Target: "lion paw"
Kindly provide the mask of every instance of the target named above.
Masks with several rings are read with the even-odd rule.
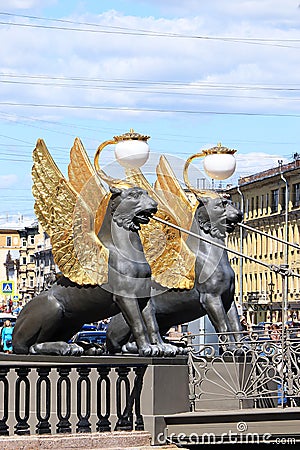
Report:
[[[67,348],[65,353],[64,354],[64,355],[73,356],[81,356],[83,354],[84,350],[83,348],[78,345],[74,343],[70,343],[69,346],[69,348]]]
[[[74,343],[69,344],[63,341],[58,341],[56,342],[48,342],[36,344],[32,345],[29,349],[30,354],[52,355],[65,356],[79,356],[83,354],[83,348],[78,345]]]
[[[168,357],[172,357],[177,356],[175,355],[179,353],[178,351],[178,347],[175,346],[171,344],[169,344],[163,343],[165,344],[161,344],[162,350],[162,355]]]
[[[136,342],[130,342],[122,346],[122,353],[127,354],[138,354],[141,356],[145,356],[149,357],[150,356],[161,356],[162,354],[162,350],[159,345],[154,345],[146,344],[144,345],[140,348],[138,348]]]
[[[176,354],[183,355],[187,355],[189,352],[189,348],[187,347],[179,346],[178,349],[178,353]]]
[[[139,352],[138,348],[135,342],[128,342],[128,343],[122,346],[122,353],[127,354],[127,353],[134,354],[138,354]]]
[[[162,350],[161,345],[151,344],[146,344],[140,348],[139,349],[139,355],[142,356],[152,357],[163,356],[162,354]]]
[[[99,346],[96,345],[84,350],[84,355],[87,356],[101,356],[105,354],[105,349],[102,345],[102,348],[99,344]]]

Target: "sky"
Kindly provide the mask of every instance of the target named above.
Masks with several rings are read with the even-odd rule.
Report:
[[[299,0],[167,0],[81,0],[0,0],[0,165],[1,221],[16,215],[33,217],[33,198],[31,192],[32,151],[38,138],[43,138],[54,159],[65,175],[71,147],[76,136],[80,137],[91,159],[99,144],[131,129],[150,136],[149,143],[152,155],[170,155],[176,174],[180,180],[183,163],[190,155],[221,142],[224,146],[236,149],[237,170],[228,183],[236,184],[239,177],[249,175],[278,165],[278,160],[291,161],[295,153],[300,152],[299,122],[300,118],[300,11]],[[113,150],[107,148],[101,156],[101,162],[111,176],[115,173]],[[153,166],[144,169],[153,179]]]

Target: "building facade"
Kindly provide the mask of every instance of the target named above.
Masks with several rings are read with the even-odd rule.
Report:
[[[7,226],[0,229],[0,280],[1,284],[0,301],[0,309],[7,310],[9,306],[9,302],[13,302],[13,297],[17,295],[17,291],[19,272],[20,243],[20,236],[17,229],[13,226]],[[5,286],[8,284],[5,282],[10,282],[12,287],[12,291],[6,291]]]
[[[19,274],[18,282],[19,298],[20,301],[23,305],[36,295],[36,268],[35,255],[37,242],[38,228],[38,223],[36,222],[31,225],[23,227],[24,228],[19,229],[20,241],[20,251]]]
[[[38,293],[47,288],[55,280],[56,268],[52,256],[50,240],[44,231],[39,226],[37,221],[31,224],[24,224],[21,221],[4,225],[0,230],[0,308],[6,310],[11,307],[21,306],[26,303]],[[5,288],[13,287],[12,291],[5,291]]]
[[[239,186],[228,190],[235,205],[242,209],[244,214],[244,224],[270,235],[295,244],[300,244],[299,238],[300,226],[300,157],[296,154],[293,162],[283,165],[280,161],[277,168],[273,168],[263,172],[240,179]],[[230,261],[236,274],[236,300],[242,307],[245,315],[250,323],[258,323],[263,321],[278,322],[284,318],[300,320],[300,279],[296,277],[284,277],[265,266],[229,253]],[[300,274],[299,249],[287,245],[254,232],[237,227],[236,231],[228,237],[228,247],[253,257],[263,263],[269,265],[273,264],[282,268],[288,266],[295,273]],[[282,317],[282,309],[286,311]]]
[[[53,258],[52,249],[50,238],[43,230],[40,225],[39,229],[39,233],[37,237],[37,244],[35,253],[36,275],[36,292],[39,293],[44,290],[49,288],[53,283],[56,279],[56,275],[59,271],[58,267],[56,266]]]

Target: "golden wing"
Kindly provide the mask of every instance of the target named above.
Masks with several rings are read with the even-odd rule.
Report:
[[[156,193],[168,204],[176,218],[180,226],[189,230],[192,224],[196,207],[196,203],[192,204],[184,190],[178,181],[168,161],[165,156],[161,156],[156,169],[157,175],[157,179],[154,186]],[[183,237],[186,241],[187,234],[183,233]]]
[[[101,227],[106,211],[107,204],[111,195],[110,193],[107,193],[90,161],[90,160],[80,139],[76,137],[70,152],[70,162],[68,166],[68,171],[69,181],[78,194],[82,196],[94,215],[95,215],[95,232],[98,233]]]
[[[79,194],[64,177],[51,156],[43,140],[39,139],[33,153],[34,164],[32,169],[33,185],[33,194],[35,198],[35,213],[43,228],[48,234],[51,240],[53,256],[55,261],[62,273],[72,281],[81,285],[86,284],[96,285],[107,282],[108,268],[108,251],[101,243],[95,233],[95,220],[91,205],[86,203],[87,193],[84,188]]]
[[[160,284],[168,288],[190,289],[194,286],[195,270],[195,256],[186,245],[179,231],[152,219],[148,224],[141,227],[140,234],[146,258],[151,268],[153,279]],[[126,173],[128,181],[148,191],[149,195],[158,202],[158,211],[156,215],[161,218],[174,224],[178,224],[176,216],[169,207],[167,202],[152,187],[139,169],[127,169]]]

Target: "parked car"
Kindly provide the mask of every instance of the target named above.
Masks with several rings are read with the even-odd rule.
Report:
[[[1,328],[6,320],[11,320],[9,321],[13,324],[11,325],[14,326],[17,318],[16,316],[10,313],[0,313],[0,328]]]
[[[95,331],[97,330],[97,326],[93,324],[85,324],[81,327],[80,331]]]
[[[106,339],[106,331],[98,331],[100,330],[95,331],[91,330],[93,331],[80,331],[73,336],[69,342],[74,343],[81,341],[94,344],[104,344]]]
[[[273,323],[269,322],[260,322],[256,325],[257,324],[252,325],[252,331],[256,333],[260,337],[268,337],[268,327]]]

